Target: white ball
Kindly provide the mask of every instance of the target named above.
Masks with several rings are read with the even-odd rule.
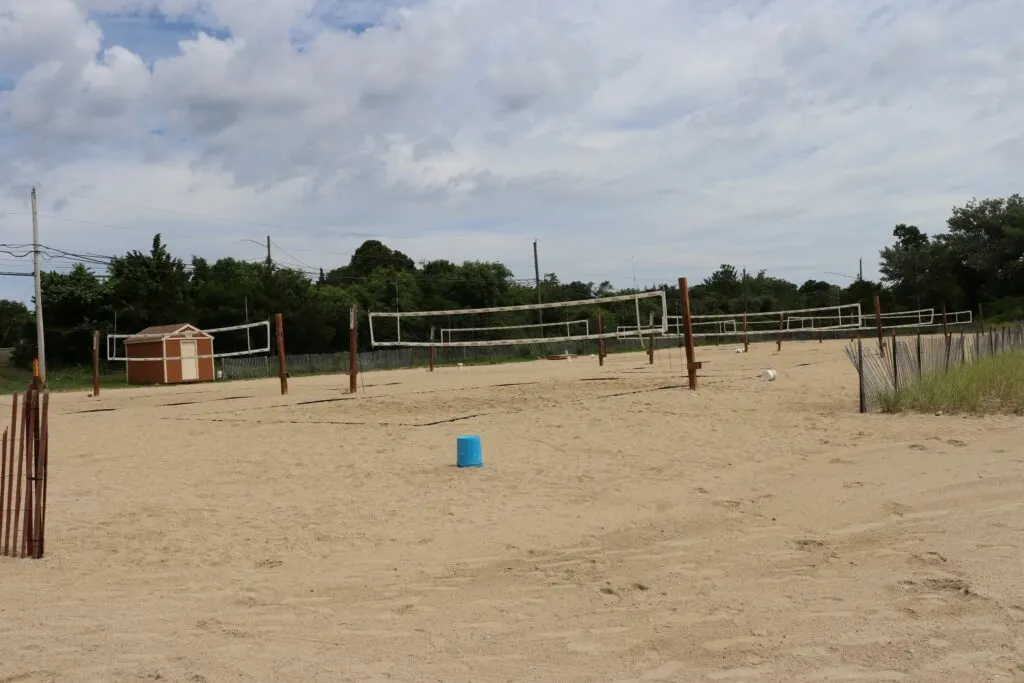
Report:
[[[744,349],[742,348],[736,348],[735,351],[735,353],[739,354],[744,353]]]
[[[774,381],[777,377],[775,370],[771,369],[765,369],[762,374],[762,378],[767,381]]]

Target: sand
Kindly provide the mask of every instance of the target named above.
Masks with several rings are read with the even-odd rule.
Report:
[[[757,344],[744,356],[730,347],[697,349],[706,364],[698,393],[684,389],[679,352],[660,352],[654,367],[640,354],[614,356],[600,369],[595,358],[477,367],[366,373],[360,394],[348,396],[346,375],[291,379],[289,395],[279,396],[277,379],[192,386],[104,390],[100,396],[54,395],[47,558],[40,561],[0,559],[0,680],[5,681],[703,681],[1024,681],[1024,429],[1019,418],[857,415],[856,376],[838,343]],[[455,438],[468,432],[483,437],[485,469],[455,468]],[[774,383],[758,378],[767,366],[779,372]]]

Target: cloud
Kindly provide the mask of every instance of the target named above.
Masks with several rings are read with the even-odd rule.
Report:
[[[146,246],[155,228],[182,254],[249,256],[244,240],[272,232],[283,247],[316,266],[336,266],[370,233],[418,258],[504,259],[520,275],[529,275],[532,238],[540,239],[542,269],[563,277],[631,284],[633,263],[642,282],[701,277],[723,261],[799,280],[852,271],[859,256],[871,266],[896,222],[913,222],[930,232],[940,228],[954,203],[1011,193],[1024,126],[1017,114],[1024,105],[1024,5],[1014,0],[861,0],[616,1],[574,0],[265,0],[257,13],[247,0],[18,0],[0,16],[0,183],[14,189],[0,202],[0,243],[23,235],[27,185],[39,185],[50,244],[113,253]]]

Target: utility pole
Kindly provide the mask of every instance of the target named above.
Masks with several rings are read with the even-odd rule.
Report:
[[[35,297],[35,315],[37,339],[37,353],[39,368],[39,376],[44,386],[46,379],[45,344],[41,282],[39,230],[37,208],[37,199],[35,187],[31,191],[31,201],[33,236],[33,250]]]
[[[861,257],[859,260],[858,276],[858,280],[863,280],[863,260]]]
[[[536,238],[533,242],[533,252],[535,271],[535,284],[537,292],[537,300],[538,304],[542,304],[542,299],[540,287],[540,281],[538,255],[537,242]],[[538,322],[543,324],[543,309],[538,309]]]
[[[266,260],[268,269],[272,268],[273,263],[271,253],[271,239],[269,235],[266,235],[266,243],[267,255]]]

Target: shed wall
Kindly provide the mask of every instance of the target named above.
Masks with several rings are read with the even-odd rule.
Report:
[[[126,355],[128,359],[126,363],[127,381],[132,384],[159,384],[164,382],[164,369],[162,360],[133,360],[133,358],[163,358],[163,342],[158,340],[130,344],[126,346]]]

